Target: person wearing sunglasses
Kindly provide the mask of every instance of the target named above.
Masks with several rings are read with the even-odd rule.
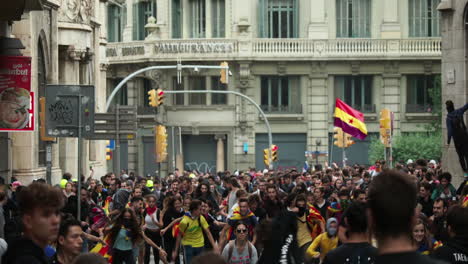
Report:
[[[248,230],[246,225],[242,221],[238,221],[235,226],[234,231],[236,234],[236,239],[230,241],[225,247],[222,253],[223,258],[225,259],[228,264],[234,263],[237,264],[256,264],[258,260],[257,252],[255,248],[252,243],[248,239]]]

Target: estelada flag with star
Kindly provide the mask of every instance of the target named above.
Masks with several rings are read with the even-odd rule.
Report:
[[[345,103],[341,100],[337,98],[335,105],[334,122],[334,126],[342,128],[343,132],[347,133],[354,137],[362,140],[366,138],[368,133],[366,126],[364,122],[364,114],[354,109]]]

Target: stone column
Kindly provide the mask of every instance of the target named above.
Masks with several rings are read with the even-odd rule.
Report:
[[[169,21],[171,12],[170,7],[169,1],[165,0],[157,0],[157,15],[156,20],[157,18],[157,24],[159,27],[159,35],[161,39],[169,39],[169,25],[170,25]]]
[[[307,150],[316,150],[316,140],[320,138],[321,145],[318,150],[328,150],[328,143],[329,121],[332,114],[329,113],[329,93],[333,94],[333,85],[329,85],[328,75],[326,73],[326,64],[323,62],[316,62],[311,65],[312,72],[308,77],[308,86],[305,87],[306,104],[303,108],[305,112],[306,120],[308,126],[307,133]],[[319,163],[324,161],[323,157],[319,157]]]
[[[325,6],[325,0],[311,0],[309,4],[310,4],[310,21],[308,29],[308,39],[328,39],[328,23],[326,22],[325,11],[326,13]]]
[[[59,69],[59,80],[61,84],[75,85],[79,84],[80,68],[80,60],[81,54],[79,50],[75,50],[71,45],[67,47],[63,47],[62,51],[60,55],[60,62],[61,66]],[[78,170],[78,142],[77,138],[59,138],[59,153],[60,151],[59,160],[60,166],[64,172],[70,172],[74,178],[77,178]]]
[[[212,15],[211,0],[205,0],[205,8],[206,12],[205,23],[206,27],[205,28],[205,38],[211,38],[212,36],[212,25],[211,23],[212,19]]]
[[[125,28],[123,32],[123,41],[125,42],[129,42],[133,40],[133,6],[134,0],[126,0],[127,11],[126,16],[127,14],[127,19]]]
[[[395,39],[401,39],[401,25],[399,22],[399,16],[398,12],[399,8],[399,1],[376,1],[376,5],[383,5],[378,8],[384,10],[383,15],[383,20],[381,26],[381,38],[386,39],[390,38]]]
[[[190,38],[191,27],[190,27],[192,21],[189,21],[191,16],[190,11],[190,9],[189,0],[182,0],[182,38],[186,39]]]
[[[224,143],[223,139],[224,141],[226,139],[225,135],[215,135],[215,139],[217,142],[216,164],[216,172],[225,171],[225,160]]]
[[[205,75],[206,89],[207,90],[212,90],[212,86],[211,77],[210,75],[206,76]],[[206,95],[206,105],[211,105],[212,97],[213,94],[209,93],[207,94]]]

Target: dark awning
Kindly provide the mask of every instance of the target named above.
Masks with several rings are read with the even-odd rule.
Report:
[[[43,5],[41,0],[9,0],[2,2],[2,7],[0,10],[0,20],[6,21],[15,20],[21,20],[21,15],[26,12],[37,10],[43,10]]]

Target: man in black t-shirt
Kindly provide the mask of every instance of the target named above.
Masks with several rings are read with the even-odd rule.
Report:
[[[377,249],[371,245],[368,241],[369,236],[368,236],[366,212],[366,207],[364,203],[360,202],[353,202],[345,211],[340,222],[340,232],[343,232],[346,239],[344,244],[329,252],[325,257],[323,264],[328,264],[359,263],[363,264],[368,263],[373,263],[377,254]]]
[[[370,225],[379,245],[378,250],[378,256],[376,257],[375,264],[389,264],[400,263],[423,264],[430,264],[443,263],[422,255],[416,251],[411,237],[417,201],[417,190],[416,185],[409,176],[395,170],[387,170],[374,177],[369,187],[368,200],[367,202]]]

